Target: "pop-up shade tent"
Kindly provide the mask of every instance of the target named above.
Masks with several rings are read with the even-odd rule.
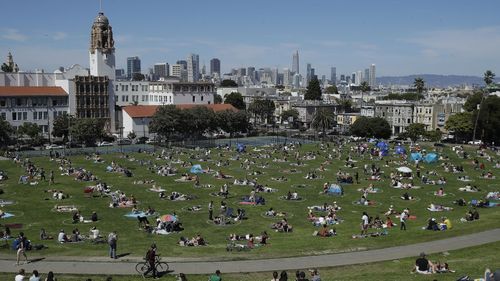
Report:
[[[411,160],[414,161],[418,161],[422,160],[422,155],[421,153],[413,152],[415,153],[411,153]]]
[[[398,154],[403,155],[401,154],[406,154],[406,150],[405,148],[401,146],[397,146],[395,149],[395,153]]]
[[[239,153],[245,152],[246,148],[246,146],[244,144],[240,143],[239,143],[237,145],[237,152],[241,152]]]
[[[201,173],[203,173],[203,170],[200,164],[196,164],[192,166],[190,170],[190,173],[196,174]]]
[[[424,161],[427,163],[436,163],[438,159],[438,155],[435,153],[429,153],[425,156]]]

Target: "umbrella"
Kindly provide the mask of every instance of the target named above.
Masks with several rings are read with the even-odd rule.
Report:
[[[398,171],[404,173],[411,173],[412,171],[410,168],[406,167],[402,166],[404,167],[401,167],[397,168]]]
[[[165,214],[167,215],[162,215],[160,219],[162,220],[160,221],[167,222],[172,222],[177,220],[176,216],[169,214]]]

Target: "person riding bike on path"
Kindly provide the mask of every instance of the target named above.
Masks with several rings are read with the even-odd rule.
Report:
[[[156,244],[152,244],[149,250],[147,251],[146,256],[146,261],[149,265],[149,267],[147,271],[143,273],[143,277],[145,277],[148,273],[152,271],[152,275],[154,279],[158,278],[157,275],[155,263],[156,261],[156,251],[157,249]]]

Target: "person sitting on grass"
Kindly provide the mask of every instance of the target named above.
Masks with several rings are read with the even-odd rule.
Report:
[[[435,272],[435,267],[433,263],[426,258],[426,255],[423,251],[421,254],[420,252],[420,257],[416,260],[415,265],[415,266],[412,271],[412,273],[417,272],[415,273],[426,274],[431,274]]]
[[[327,228],[327,224],[323,224],[322,228],[317,232],[317,235],[321,237],[331,237],[337,235],[336,230],[335,228],[329,229]]]

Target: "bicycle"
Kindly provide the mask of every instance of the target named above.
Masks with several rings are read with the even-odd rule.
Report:
[[[163,273],[168,271],[169,267],[168,263],[164,262],[162,262],[160,256],[156,255],[155,259],[155,263],[154,265],[156,269],[157,274],[159,273]],[[140,262],[136,264],[135,268],[137,272],[141,275],[145,274],[149,269],[150,265],[148,261],[143,261],[145,262]],[[151,270],[148,274],[152,274]]]

